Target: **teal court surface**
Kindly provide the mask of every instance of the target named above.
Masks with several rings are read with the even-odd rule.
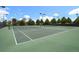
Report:
[[[66,30],[63,30],[55,29],[44,27],[40,26],[42,27],[38,26],[40,27],[36,26],[33,27],[31,26],[24,27],[26,26],[19,27],[21,26],[17,26],[13,28],[13,32],[14,38],[16,42],[16,44],[17,44],[29,41],[39,38],[40,38],[50,35],[64,31]]]
[[[0,51],[3,52],[73,52],[77,51],[75,52],[79,51],[79,27],[63,26],[13,26],[15,27],[11,27],[11,28],[9,31],[7,27],[0,29]]]

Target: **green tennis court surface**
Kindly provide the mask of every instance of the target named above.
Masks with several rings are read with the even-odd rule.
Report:
[[[79,27],[72,27],[68,26],[70,27],[64,26],[16,26],[12,28],[11,27],[11,31],[10,29],[9,31],[7,27],[0,29],[0,51],[4,51],[5,52],[10,51],[14,52],[12,51],[19,52],[57,52],[55,51],[62,52],[67,52],[65,51],[69,52],[67,51],[72,52],[79,51]]]
[[[40,38],[50,35],[60,32],[64,31],[65,30],[61,30],[57,29],[59,30],[55,29],[51,29],[44,27],[40,26],[42,27],[32,26],[34,27],[30,26],[25,26],[27,27],[23,26],[25,27],[21,26],[23,27],[17,26],[13,28],[14,33],[15,37],[15,39],[17,42],[15,43],[19,44],[17,43],[21,43],[32,40],[39,38]]]

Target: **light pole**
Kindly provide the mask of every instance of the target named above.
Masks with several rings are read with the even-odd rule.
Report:
[[[40,14],[42,18],[42,21],[43,19],[46,14],[44,13],[40,13]],[[40,23],[40,25],[41,25],[41,24]]]
[[[43,18],[46,14],[44,13],[40,13],[41,17],[42,15],[42,20]]]

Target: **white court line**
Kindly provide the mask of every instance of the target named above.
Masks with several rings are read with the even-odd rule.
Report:
[[[54,34],[43,37],[36,39],[29,41],[24,42],[22,43],[18,43],[18,45],[20,45],[28,42],[35,41],[40,39],[49,37],[50,36],[55,36],[68,32],[74,30],[78,30],[76,29],[71,29],[66,31],[55,33],[57,34]]]
[[[14,38],[16,46],[17,44],[17,43],[15,35],[13,28],[12,29],[13,36]]]
[[[34,40],[31,38],[22,31],[21,31],[18,29],[17,29],[19,32],[23,34],[23,35],[31,40]]]
[[[76,30],[78,29],[70,29],[68,30],[62,31],[54,34],[43,37],[42,38],[45,38],[49,36],[55,36],[65,33],[71,31]],[[37,38],[40,39],[41,39],[41,38]]]

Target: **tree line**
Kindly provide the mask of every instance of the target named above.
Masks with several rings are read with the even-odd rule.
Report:
[[[73,21],[72,22],[71,18],[67,17],[69,18],[63,17],[60,19],[60,18],[56,20],[56,18],[54,18],[49,21],[49,19],[46,19],[44,22],[42,18],[41,20],[39,19],[38,19],[35,21],[30,18],[27,22],[26,20],[28,19],[24,18],[22,20],[18,20],[15,18],[12,19],[12,21],[7,21],[9,22],[5,21],[7,20],[3,21],[4,25],[6,25],[6,23],[11,24],[15,26],[19,26],[32,25],[58,25],[63,26],[61,25],[66,26],[79,26],[79,17],[78,17]]]

